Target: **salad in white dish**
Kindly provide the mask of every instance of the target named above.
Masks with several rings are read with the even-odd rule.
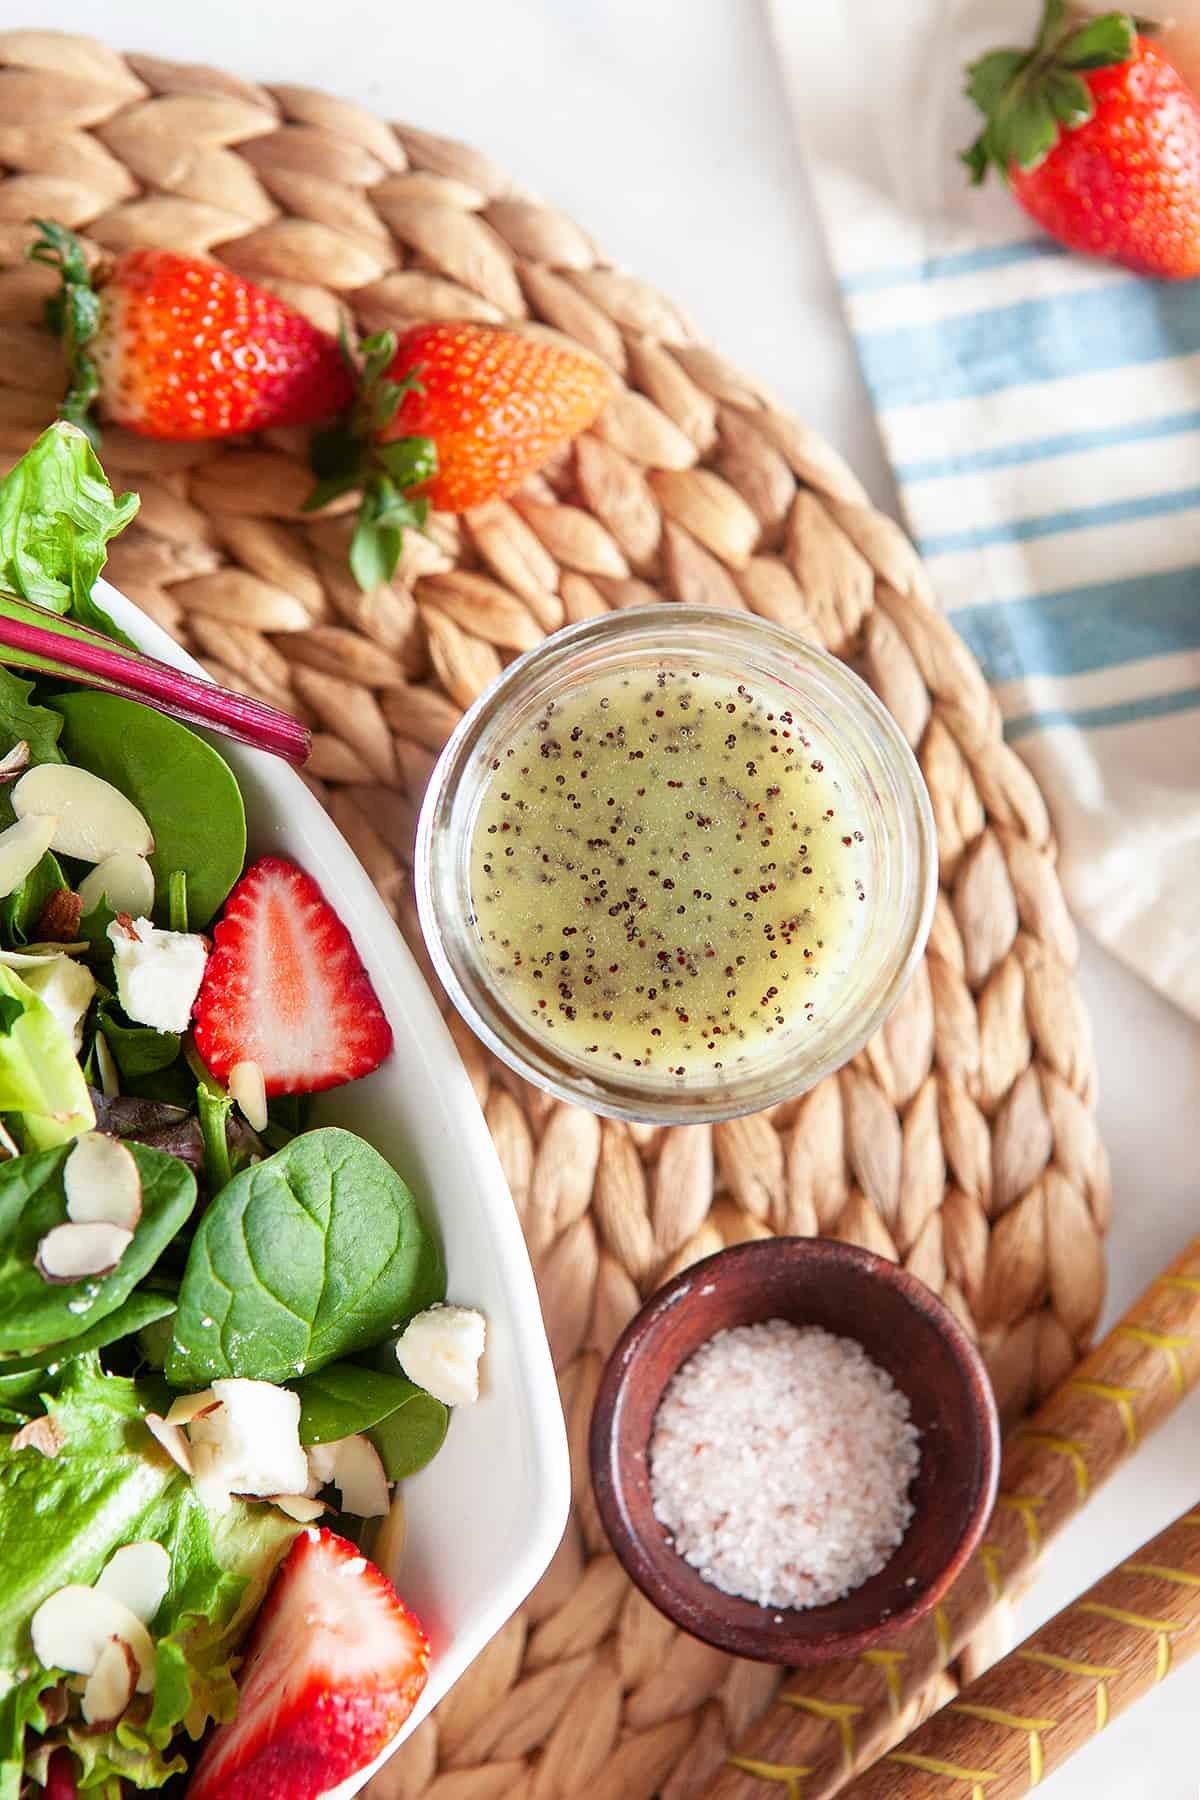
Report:
[[[125,697],[0,671],[0,1800],[96,1794],[106,1800],[186,1778],[192,1800],[312,1800],[370,1763],[401,1727],[426,1680],[428,1642],[377,1563],[393,1568],[404,1519],[395,1486],[438,1451],[451,1407],[475,1399],[486,1325],[471,1307],[448,1305],[441,1246],[401,1176],[363,1139],[337,1125],[306,1128],[306,1096],[367,1075],[391,1053],[392,1033],[344,921],[302,868],[273,854],[246,863],[246,822],[238,784],[220,754],[182,724]],[[120,638],[90,597],[109,537],[131,516],[129,497],[115,502],[86,439],[55,426],[0,485],[0,590]]]

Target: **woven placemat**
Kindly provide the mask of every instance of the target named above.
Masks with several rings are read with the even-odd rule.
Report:
[[[408,535],[399,578],[364,597],[346,573],[347,517],[301,519],[308,484],[299,437],[281,433],[242,447],[158,444],[112,429],[103,450],[113,485],[141,492],[140,521],[112,549],[111,579],[199,656],[217,679],[303,715],[316,730],[310,779],[397,915],[427,974],[407,878],[414,819],[436,752],[462,711],[507,662],[561,624],[659,597],[750,609],[856,659],[914,746],[934,799],[942,882],[929,952],[895,1015],[850,1066],[802,1099],[726,1125],[667,1130],[606,1123],[524,1086],[449,1019],[503,1160],[535,1264],[571,1435],[577,1502],[561,1551],[534,1595],[371,1788],[372,1800],[686,1800],[769,1701],[781,1676],[682,1637],[629,1586],[603,1540],[586,1481],[585,1430],[602,1360],[643,1295],[689,1262],[729,1243],[774,1232],[830,1234],[900,1260],[939,1293],[980,1340],[1007,1419],[1054,1386],[1089,1339],[1101,1302],[1108,1177],[1091,1110],[1093,1071],[1087,1026],[1071,976],[1077,945],[1055,873],[1050,821],[1031,774],[1002,742],[998,712],[977,665],[934,606],[917,554],[824,441],[702,341],[676,306],[607,261],[580,227],[514,186],[486,155],[305,87],[261,87],[215,70],[115,52],[89,39],[31,30],[0,33],[0,452],[6,467],[50,418],[62,384],[59,353],[40,323],[50,274],[22,260],[31,216],[52,216],[84,232],[96,250],[151,243],[213,255],[282,294],[331,331],[344,309],[363,331],[437,315],[519,321],[580,343],[611,366],[619,387],[598,425],[514,498]]]

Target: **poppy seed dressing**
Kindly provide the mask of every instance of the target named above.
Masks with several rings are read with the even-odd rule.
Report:
[[[600,1066],[678,1076],[734,1071],[811,1033],[843,987],[865,933],[870,862],[861,821],[833,754],[799,714],[794,692],[762,678],[744,682],[684,667],[599,674],[541,706],[492,757],[472,824],[469,851],[470,921],[485,959],[509,1006],[529,1028],[571,1055]]]

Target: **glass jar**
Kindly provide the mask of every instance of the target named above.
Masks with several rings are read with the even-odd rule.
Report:
[[[610,613],[559,631],[515,662],[474,704],[451,736],[430,779],[418,827],[414,880],[422,928],[433,963],[455,1006],[482,1041],[522,1076],[566,1101],[625,1120],[681,1124],[722,1119],[752,1112],[802,1093],[852,1058],[891,1011],[923,952],[937,889],[937,844],[929,798],[914,756],[894,720],[867,685],[847,665],[778,626],[746,613],[665,603]],[[787,700],[798,722],[826,747],[865,840],[860,850],[869,898],[851,957],[809,1029],[789,1031],[718,1074],[711,1067],[678,1074],[601,1062],[533,1028],[512,1004],[483,949],[472,896],[471,861],[474,831],[489,778],[508,746],[555,702],[602,677],[629,673],[641,681],[663,669],[758,684],[756,690]]]

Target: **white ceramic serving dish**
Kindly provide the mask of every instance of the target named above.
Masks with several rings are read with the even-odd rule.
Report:
[[[346,922],[394,1030],[395,1053],[376,1074],[320,1098],[315,1116],[357,1130],[395,1165],[441,1232],[449,1272],[449,1299],[479,1307],[489,1322],[480,1401],[453,1414],[445,1445],[428,1468],[402,1485],[408,1532],[400,1565],[387,1572],[431,1636],[432,1664],[428,1684],[408,1723],[375,1764],[339,1786],[327,1800],[348,1800],[433,1708],[536,1584],[558,1545],[569,1513],[569,1463],[563,1417],[534,1281],[516,1212],[480,1109],[446,1027],[402,937],[356,857],[315,798],[283,761],[213,736],[237,776],[246,803],[250,855],[278,852],[305,867]],[[97,584],[96,600],[149,655],[202,675],[204,671],[160,629],[107,583]]]

